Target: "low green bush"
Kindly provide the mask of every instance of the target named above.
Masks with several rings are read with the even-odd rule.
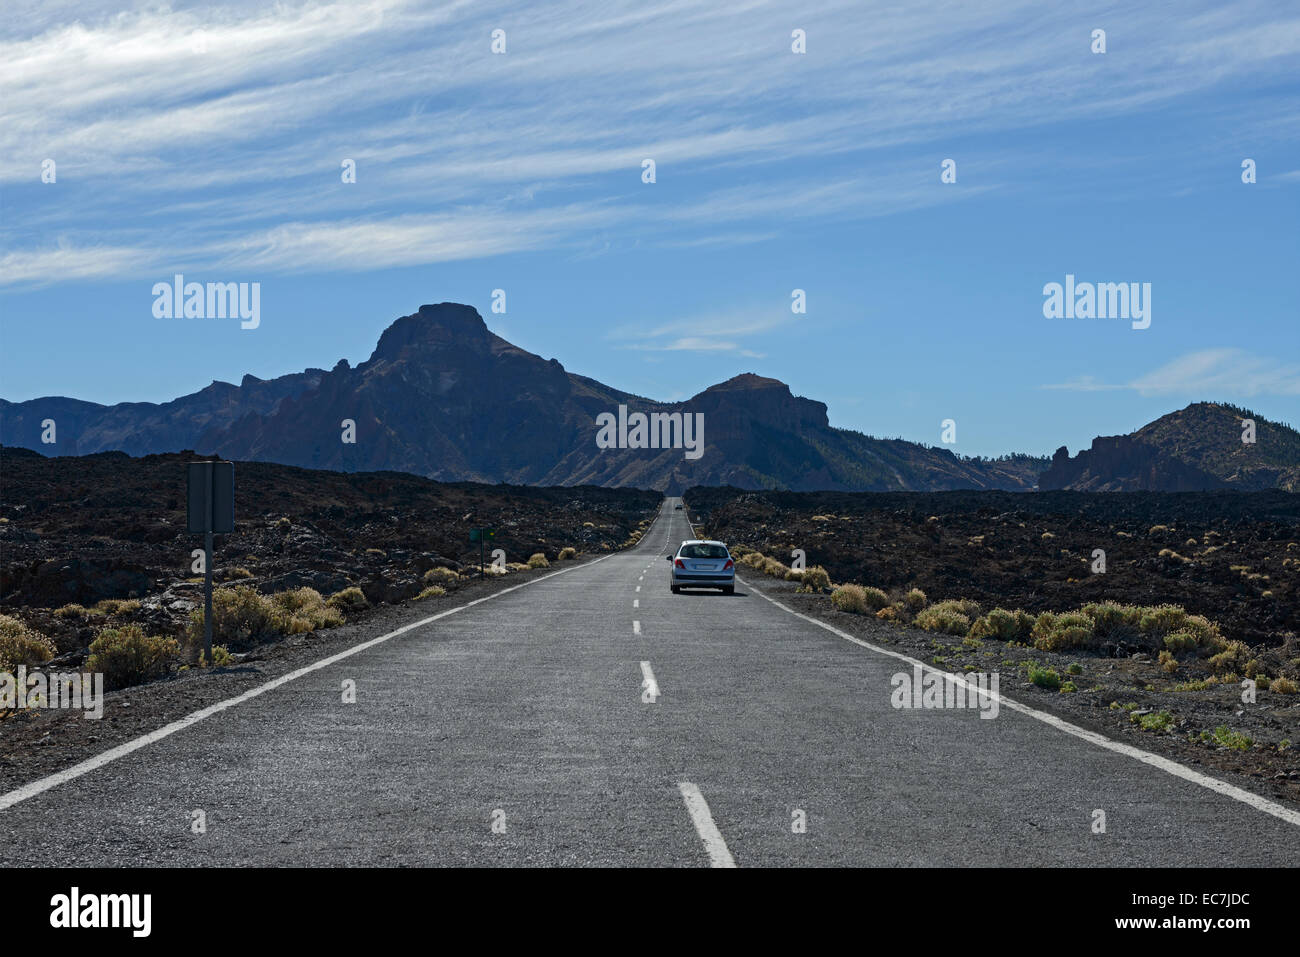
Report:
[[[1052,690],[1059,690],[1062,686],[1062,681],[1058,673],[1053,669],[1035,664],[1031,664],[1028,670],[1028,678],[1034,685]]]
[[[1250,749],[1253,743],[1252,739],[1246,735],[1229,728],[1225,725],[1216,727],[1213,732],[1200,732],[1200,740],[1205,743],[1211,743],[1232,750],[1244,751]]]
[[[1173,715],[1167,711],[1160,711],[1143,715],[1131,714],[1130,721],[1139,725],[1142,729],[1161,733],[1169,731],[1173,725]]]

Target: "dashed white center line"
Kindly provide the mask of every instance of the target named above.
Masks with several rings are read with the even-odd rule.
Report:
[[[642,688],[644,693],[643,700],[648,699],[652,702],[656,700],[660,695],[660,690],[650,665],[649,661],[641,661],[640,666],[643,677]]]
[[[633,620],[633,631],[634,635],[641,635],[641,624],[639,620]]]
[[[637,585],[635,591],[639,593],[641,589],[641,585]]]
[[[635,608],[639,608],[639,599],[634,599],[633,606]]]
[[[708,804],[696,785],[689,782],[679,782],[679,788],[695,827],[709,855],[711,866],[715,868],[735,868],[736,864],[720,832],[714,823]]]

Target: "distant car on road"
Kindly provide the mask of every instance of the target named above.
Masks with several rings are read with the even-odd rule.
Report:
[[[684,509],[682,504],[678,504],[675,506],[675,510],[680,510]]]
[[[726,545],[722,542],[709,540],[684,540],[675,554],[666,556],[670,564],[670,590],[676,595],[683,588],[719,588],[725,594],[734,594],[735,564]]]

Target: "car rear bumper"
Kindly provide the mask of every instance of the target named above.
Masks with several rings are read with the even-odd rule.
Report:
[[[708,574],[704,573],[690,574],[675,573],[673,573],[672,583],[679,586],[688,586],[693,584],[704,585],[733,585],[735,579],[733,574]]]

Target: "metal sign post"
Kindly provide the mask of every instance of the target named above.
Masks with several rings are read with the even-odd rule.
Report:
[[[207,520],[204,535],[204,549],[205,553],[204,574],[204,662],[212,663],[213,602],[212,598],[213,558],[212,506],[213,494],[213,466],[201,469],[205,484],[205,497]]]
[[[474,528],[470,530],[470,542],[477,541],[480,543],[480,578],[484,577],[485,552],[485,544],[487,540],[495,538],[495,530],[490,528]]]
[[[227,534],[234,532],[234,493],[233,462],[202,461],[188,463],[187,512],[188,532],[204,534],[204,654],[206,662],[212,661],[213,605],[212,597],[213,557],[213,533]]]

